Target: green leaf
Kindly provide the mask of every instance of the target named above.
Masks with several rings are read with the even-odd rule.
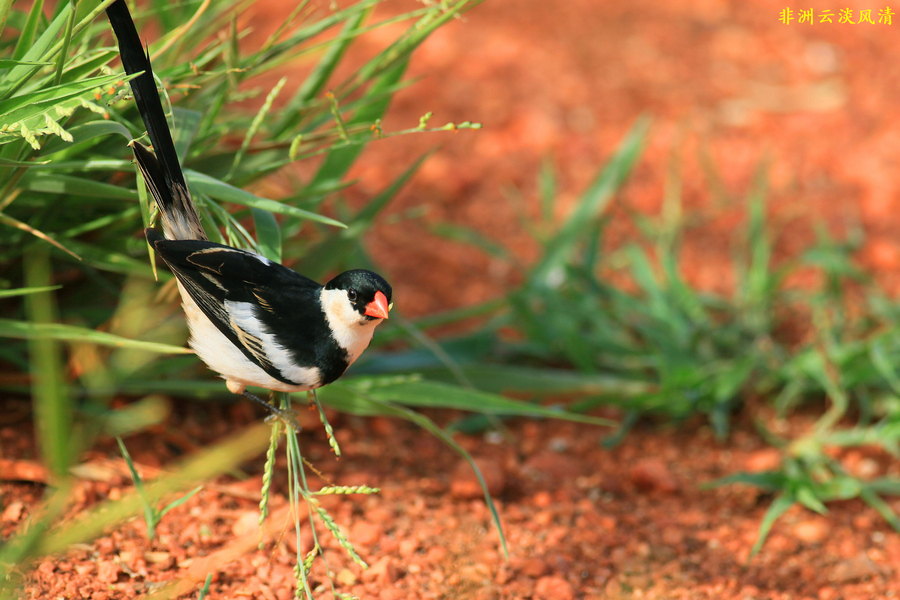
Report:
[[[42,170],[43,171],[31,170],[22,177],[19,184],[22,189],[35,192],[75,196],[132,201],[137,200],[137,191],[94,180]]]
[[[470,454],[461,446],[446,432],[425,416],[406,408],[378,398],[371,395],[371,389],[353,391],[349,397],[345,396],[340,404],[341,409],[354,414],[369,415],[382,415],[407,419],[443,441],[466,460],[473,469],[483,490],[486,502],[492,514],[492,517],[500,535],[504,551],[507,552],[505,538],[497,511],[482,475]],[[318,390],[319,396],[323,391],[332,390],[337,383]],[[360,409],[358,413],[354,408]]]
[[[50,161],[22,161],[12,160],[0,157],[0,166],[9,167],[17,167],[30,168],[49,164]]]
[[[879,496],[872,487],[865,486],[861,490],[860,496],[866,503],[877,511],[891,526],[894,530],[900,532],[900,519],[890,505]]]
[[[786,491],[777,495],[767,510],[761,522],[758,532],[758,537],[750,553],[750,557],[755,556],[762,547],[775,521],[786,512],[789,508],[795,504],[795,497],[790,493]]]
[[[172,129],[173,141],[176,148],[176,152],[179,157],[187,157],[193,140],[197,133],[202,122],[203,115],[199,111],[186,109],[177,107],[172,107],[172,116],[173,125]]]
[[[151,352],[174,354],[192,354],[192,350],[182,347],[159,343],[136,340],[125,338],[109,333],[76,326],[54,323],[35,323],[6,319],[0,319],[0,337],[6,337],[24,339],[46,339],[95,344],[114,347],[139,349]]]
[[[66,239],[66,246],[70,251],[75,253],[87,264],[98,269],[132,276],[137,275],[154,277],[154,272],[147,261],[138,260],[127,255],[98,245],[83,243],[75,239]]]
[[[490,238],[469,227],[461,226],[446,222],[439,222],[430,226],[430,230],[436,235],[443,237],[449,240],[472,246],[491,256],[503,259],[509,259],[510,253],[504,246]]]
[[[900,379],[896,372],[895,361],[890,357],[886,348],[886,344],[884,338],[880,338],[874,340],[868,344],[870,360],[879,373],[891,387],[895,394],[900,394]]]
[[[357,110],[352,119],[347,121],[347,126],[362,124],[371,124],[383,116],[392,97],[390,93],[383,94],[384,90],[393,88],[400,80],[406,69],[407,63],[401,62],[386,72],[382,73],[367,92],[367,97],[381,98]],[[317,190],[322,187],[326,187],[338,185],[367,144],[364,143],[338,147],[328,153],[325,160],[308,186],[309,190]]]
[[[424,408],[449,408],[474,412],[483,414],[540,417],[568,420],[578,422],[610,426],[616,424],[609,420],[555,409],[536,404],[510,399],[497,395],[447,384],[422,380],[402,379],[398,381],[394,378],[358,378],[351,383],[337,382],[319,391],[319,395],[323,402],[329,403],[332,393],[346,391],[383,402],[389,402]]]
[[[32,396],[34,400],[37,439],[41,453],[56,483],[64,482],[69,467],[80,448],[72,427],[74,407],[73,401],[65,382],[65,365],[62,348],[56,340],[45,338],[31,338],[28,345]],[[55,295],[49,292],[26,295],[25,306],[29,322],[13,321],[16,325],[31,329],[38,329],[52,326],[58,312]],[[47,249],[27,253],[24,257],[25,283],[29,289],[48,287],[52,275],[50,258]],[[0,320],[1,331],[4,320]]]
[[[0,69],[8,69],[19,65],[30,66],[48,66],[54,64],[51,62],[29,62],[12,59],[4,59],[0,58]]]
[[[37,0],[32,5],[24,25],[18,37],[13,53],[14,59],[22,59],[27,51],[34,47],[34,41],[37,35],[37,29],[43,18],[43,10],[44,4],[43,0]],[[21,65],[23,62],[18,61]]]
[[[604,210],[627,177],[639,155],[649,126],[649,119],[641,118],[632,127],[602,171],[584,194],[557,234],[547,243],[543,256],[530,275],[530,281],[546,285],[551,279],[551,275],[564,267],[582,236],[593,227],[596,216]]]
[[[796,500],[800,502],[804,506],[820,514],[827,514],[827,508],[811,487],[806,485],[799,485],[795,491]]]
[[[787,479],[783,473],[779,471],[767,471],[756,473],[741,472],[717,479],[702,486],[705,488],[711,488],[738,483],[756,486],[768,491],[775,491],[784,488],[787,484]]]
[[[280,263],[282,259],[282,252],[281,233],[279,225],[272,212],[253,208],[251,212],[253,218],[256,236],[260,252],[263,256],[273,261]]]
[[[61,284],[53,286],[47,286],[28,288],[21,288],[5,290],[0,290],[0,298],[3,298],[16,296],[57,290],[62,288]]]
[[[148,531],[155,529],[155,524],[156,520],[154,507],[150,502],[143,484],[143,480],[138,472],[130,455],[123,441],[117,437],[117,441],[122,455],[125,462],[128,467],[137,493],[140,498],[146,522],[148,527]]]
[[[120,123],[109,120],[96,120],[66,129],[73,138],[73,142],[67,142],[57,137],[52,138],[42,147],[41,156],[48,156],[55,153],[68,150],[80,149],[86,147],[77,145],[93,141],[101,140],[112,134],[121,135],[125,140],[130,141],[132,137],[128,129]],[[123,143],[123,153],[127,148]]]
[[[598,374],[582,373],[569,369],[559,369],[544,367],[533,367],[485,363],[487,364],[460,364],[461,371],[476,389],[497,393],[520,393],[550,396],[566,394],[597,395],[628,397],[649,392],[657,388],[657,384],[647,381],[628,378],[612,374]],[[405,369],[421,373],[429,379],[438,379],[445,382],[450,380],[443,368],[419,366],[412,364]],[[396,370],[405,368],[401,362]]]
[[[340,35],[331,43],[323,56],[281,113],[282,117],[274,129],[274,135],[279,138],[288,134],[299,124],[303,109],[320,93],[340,62],[349,46],[357,37],[352,33],[360,27],[370,10],[360,10],[348,18],[343,27]]]
[[[900,496],[900,479],[893,477],[884,477],[868,482],[865,487],[875,492],[885,494]]]
[[[115,75],[102,75],[81,80],[48,87],[43,87],[35,91],[11,97],[0,101],[0,115],[5,123],[10,124],[53,112],[50,116],[59,117],[58,112],[76,108],[80,105],[80,99],[91,94],[98,88],[102,88],[121,80],[121,76]]]
[[[365,232],[369,230],[377,216],[411,178],[428,156],[427,153],[418,159],[383,191],[369,200],[366,204],[345,228],[330,236],[316,247],[304,257],[307,272],[314,279],[322,276],[330,270],[341,264],[357,248],[356,244]]]
[[[200,491],[201,491],[203,486],[198,486],[186,494],[170,503],[158,512],[158,517],[161,518],[171,510],[184,504]]]
[[[314,221],[339,227],[346,227],[343,223],[315,213],[280,203],[270,199],[262,198],[204,174],[187,169],[185,173],[188,180],[193,188],[215,199],[234,203],[258,209]]]
[[[827,481],[818,484],[814,487],[813,491],[817,498],[823,501],[846,500],[858,497],[860,495],[862,485],[860,481],[854,477],[843,475],[838,475]],[[820,512],[820,510],[811,506],[807,505],[811,509]],[[799,493],[798,494],[798,500],[800,500]]]

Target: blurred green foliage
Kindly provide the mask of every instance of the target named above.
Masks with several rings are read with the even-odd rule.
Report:
[[[851,446],[875,445],[900,458],[900,321],[897,307],[854,265],[853,253],[863,241],[860,232],[852,230],[847,242],[838,242],[819,226],[816,242],[800,255],[774,263],[776,235],[766,216],[766,171],[761,167],[743,204],[746,216],[743,230],[736,232],[731,266],[736,282],[728,296],[698,290],[683,276],[680,260],[683,241],[690,233],[681,203],[677,169],[659,217],[631,214],[638,235],[616,246],[607,242],[611,208],[621,184],[636,161],[649,124],[641,118],[560,225],[553,220],[556,184],[550,168],[541,173],[542,209],[537,220],[523,215],[523,226],[541,247],[541,257],[535,265],[521,265],[515,256],[473,231],[442,227],[440,233],[477,245],[520,271],[524,283],[501,303],[483,307],[490,321],[474,334],[444,343],[458,371],[485,389],[516,391],[541,395],[578,394],[577,411],[614,403],[625,412],[622,427],[605,442],[613,446],[643,414],[682,422],[690,416],[705,415],[720,440],[727,436],[734,415],[747,407],[747,398],[769,398],[781,420],[800,407],[820,415],[810,431],[797,439],[782,439],[765,428],[767,413],[752,414],[767,441],[784,451],[780,467],[768,473],[737,473],[716,483],[753,484],[776,496],[762,523],[753,555],[760,549],[773,522],[795,502],[823,514],[829,501],[861,497],[900,532],[900,520],[882,496],[900,494],[900,479],[885,476],[863,481],[846,472],[831,450]],[[415,352],[389,358],[398,367],[412,366],[434,378],[453,375],[434,358]],[[817,274],[819,287],[800,290],[785,285],[788,276],[800,270]],[[784,326],[804,327],[811,332],[803,342],[790,338]],[[469,429],[487,422],[473,416],[463,426]]]

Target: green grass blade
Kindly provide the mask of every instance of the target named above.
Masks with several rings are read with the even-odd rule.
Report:
[[[860,492],[861,499],[877,511],[894,530],[900,532],[900,519],[890,505],[882,498],[869,486],[863,486]]]
[[[444,442],[465,460],[473,470],[483,491],[485,502],[488,507],[499,536],[504,555],[508,560],[509,556],[507,541],[497,509],[490,495],[487,484],[480,470],[472,457],[467,450],[457,443],[450,434],[445,431],[424,415],[401,407],[396,407],[404,414],[406,418]]]
[[[158,519],[155,508],[148,498],[144,485],[143,480],[138,472],[130,455],[124,443],[118,436],[117,441],[122,455],[130,472],[137,495],[140,499],[148,532],[148,538],[152,540],[155,536],[156,523]]]
[[[383,116],[389,104],[392,94],[384,92],[393,88],[397,85],[405,72],[407,64],[404,62],[381,74],[368,91],[367,97],[376,99],[357,111],[346,125],[371,124]],[[367,144],[362,143],[337,148],[328,153],[323,163],[309,184],[308,189],[312,190],[339,185],[345,175]]]
[[[282,248],[281,231],[279,225],[272,212],[253,208],[251,212],[253,219],[256,233],[256,237],[261,255],[269,259],[280,263],[282,259]]]
[[[509,260],[513,258],[511,254],[504,246],[490,238],[469,227],[461,226],[446,222],[438,222],[429,227],[430,231],[436,235],[440,236],[452,241],[472,246],[491,256],[502,259]]]
[[[657,388],[656,384],[646,381],[631,379],[610,374],[588,374],[566,369],[561,369],[505,365],[481,364],[481,365],[460,365],[463,373],[476,389],[496,393],[525,393],[547,396],[568,394],[589,395],[604,395],[620,397],[628,397],[646,393]],[[414,367],[413,369],[429,378],[447,382],[452,380],[436,369]]]
[[[11,125],[57,109],[72,108],[79,106],[79,102],[63,102],[83,98],[88,99],[98,87],[106,87],[122,79],[120,75],[101,75],[74,82],[70,82],[41,88],[33,91],[3,99],[0,103],[0,115],[5,123]]]
[[[827,509],[822,500],[810,486],[806,485],[799,485],[795,491],[796,500],[805,507],[813,511],[823,515],[827,513]]]
[[[419,158],[383,191],[369,201],[344,229],[331,236],[311,250],[304,258],[305,270],[314,279],[320,277],[329,271],[340,265],[357,249],[359,241],[363,234],[371,228],[375,219],[388,204],[413,176],[430,153]]]
[[[264,121],[271,110],[274,102],[280,93],[281,90],[288,81],[288,77],[282,77],[270,91],[261,107],[253,119],[245,134],[243,141],[239,149],[235,154],[231,165],[224,179],[231,180],[241,163],[245,154],[249,148],[254,137],[258,132]]]
[[[189,354],[193,352],[186,348],[166,344],[129,339],[109,333],[76,326],[50,322],[31,322],[8,319],[0,319],[0,337],[5,337],[22,339],[64,341],[87,343],[120,348],[129,348],[167,354]]]
[[[69,254],[77,260],[81,259],[76,252],[65,246],[43,232],[35,229],[29,225],[0,212],[0,223],[28,233],[48,243]]]
[[[248,460],[265,451],[269,443],[270,427],[264,423],[233,434],[215,445],[195,453],[169,469],[167,473],[147,489],[148,494],[157,497],[195,487],[197,481],[201,481],[232,470]],[[141,501],[137,494],[125,494],[121,500],[103,502],[77,517],[74,521],[51,531],[41,538],[36,551],[39,556],[66,552],[75,544],[88,542],[103,533],[106,528],[130,518],[140,507]]]
[[[872,341],[869,345],[869,357],[873,366],[877,369],[879,373],[890,386],[894,393],[900,395],[900,379],[896,372],[895,362],[890,357],[887,350],[885,341],[882,337]]]
[[[137,191],[107,183],[85,178],[42,170],[31,170],[22,177],[19,184],[22,189],[33,192],[71,196],[81,196],[90,198],[132,201],[137,200]]]
[[[68,21],[73,6],[66,2],[63,8],[42,33],[27,48],[23,54],[13,56],[24,62],[43,62],[49,59],[51,54],[50,49],[60,36],[61,31]],[[11,69],[0,82],[0,99],[4,100],[8,98],[25,84],[41,68],[22,64]],[[37,2],[32,9],[37,11],[37,20],[41,17],[40,13],[42,2]],[[28,20],[30,25],[31,15]],[[25,32],[30,34],[32,30]]]
[[[395,403],[423,408],[450,408],[484,414],[552,418],[592,424],[610,426],[616,424],[610,420],[573,413],[536,404],[510,399],[494,394],[462,388],[458,386],[423,380],[405,380],[397,381],[393,378],[356,379],[351,383],[336,382],[318,393],[325,404],[329,403],[333,388],[348,386],[350,391],[378,401]]]
[[[22,161],[12,160],[0,157],[0,167],[16,167],[31,168],[43,165],[47,165],[51,161]]]
[[[346,395],[347,389],[343,395],[342,410],[349,408],[351,413],[365,415],[380,415],[403,418],[409,420],[443,441],[467,461],[473,469],[484,492],[485,500],[492,515],[492,518],[500,536],[504,552],[508,555],[506,542],[499,516],[482,475],[470,454],[463,448],[445,431],[439,427],[427,417],[409,409],[370,395],[371,390],[355,390]],[[319,390],[319,394],[326,390],[330,390],[337,384],[333,384]],[[354,411],[353,407],[362,408],[359,412]]]
[[[2,34],[4,28],[11,8],[12,0],[0,0],[0,34]],[[39,4],[37,1],[35,4]]]
[[[37,34],[37,29],[43,18],[43,10],[44,4],[43,0],[37,0],[32,5],[23,29],[20,32],[13,53],[13,58],[19,62],[23,59],[27,51],[34,47]],[[9,10],[9,4],[4,9],[4,19]]]
[[[531,272],[530,279],[543,285],[550,280],[551,274],[559,271],[570,260],[572,252],[583,234],[593,226],[596,216],[604,210],[627,177],[639,155],[649,127],[650,119],[642,118],[635,123],[605,167],[590,186],[554,238],[549,241],[541,259]]]
[[[757,539],[750,553],[750,558],[754,557],[762,547],[775,521],[785,513],[789,508],[795,504],[795,498],[789,491],[784,491],[777,495],[767,510],[761,522],[757,535]]]
[[[63,47],[57,58],[57,68],[54,82],[57,86],[61,82],[64,69],[66,62],[69,46],[71,42],[76,18],[75,9],[76,4],[75,0],[70,0],[71,11],[68,19],[66,23],[66,29],[63,38]]]
[[[66,383],[62,349],[57,340],[45,337],[30,338],[29,347],[32,386],[37,434],[42,456],[54,478],[59,481],[65,478],[73,457],[78,454],[73,432],[73,407]],[[26,296],[26,312],[29,318],[28,322],[12,322],[27,329],[37,329],[54,326],[58,315],[53,293],[46,291]],[[44,249],[24,254],[25,280],[28,288],[46,288],[51,279],[51,266],[48,254]]]
[[[197,486],[197,487],[167,505],[159,511],[158,516],[160,519],[171,510],[184,504],[200,491],[202,490],[202,486]]]
[[[318,214],[281,203],[270,199],[262,198],[244,190],[230,185],[207,175],[187,169],[185,173],[188,180],[192,187],[198,191],[216,199],[271,212],[313,221],[338,227],[347,227],[343,223]]]
[[[9,69],[18,66],[48,66],[54,63],[48,62],[39,62],[23,61],[12,59],[0,59],[0,68],[5,69]]]
[[[0,290],[0,298],[4,298],[22,295],[53,291],[63,288],[60,284],[53,286],[46,286],[30,288],[21,288],[6,290]]]
[[[360,27],[371,10],[362,10],[351,15],[346,21],[338,38],[332,43],[316,66],[300,87],[282,112],[282,117],[274,129],[274,134],[277,138],[281,138],[288,134],[298,126],[302,117],[302,112],[315,97],[320,94],[337,67],[351,43],[356,39],[352,33]]]
[[[173,140],[178,156],[183,157],[187,157],[193,141],[199,130],[203,116],[201,112],[193,110],[172,106]]]

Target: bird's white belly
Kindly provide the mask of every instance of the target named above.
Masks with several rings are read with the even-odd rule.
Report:
[[[241,350],[236,346],[211,322],[188,294],[182,291],[183,307],[185,311],[191,335],[190,344],[200,359],[211,369],[217,372],[229,382],[239,383],[243,386],[252,385],[275,391],[292,392],[305,391],[320,387],[321,374],[318,368],[296,369],[290,374],[295,384],[288,384],[274,378],[245,356]],[[234,391],[233,386],[229,385],[229,389]]]

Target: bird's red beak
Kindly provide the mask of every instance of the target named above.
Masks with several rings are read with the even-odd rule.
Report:
[[[366,306],[364,314],[372,317],[384,319],[388,319],[389,307],[386,296],[381,291],[377,291],[373,300]]]

